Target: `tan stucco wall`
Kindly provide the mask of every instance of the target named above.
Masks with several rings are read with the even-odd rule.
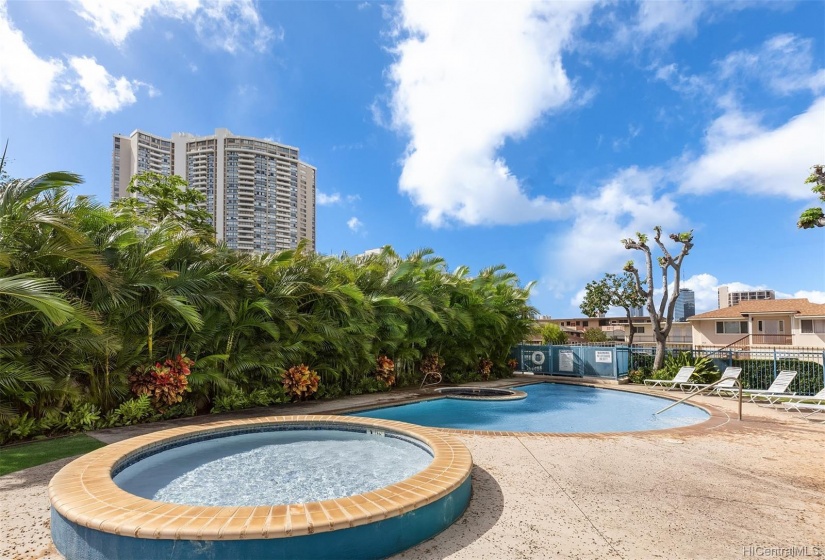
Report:
[[[736,333],[724,334],[716,333],[716,322],[723,319],[714,319],[710,320],[691,321],[693,340],[693,344],[697,346],[704,346],[708,345],[719,346],[725,346],[734,342],[742,338],[747,333]]]
[[[820,348],[825,349],[825,333],[807,333],[803,334],[799,332],[794,332],[793,335],[794,345],[809,348]]]
[[[784,330],[780,333],[774,329],[774,334],[791,334],[792,316],[785,314],[778,314],[776,315],[760,315],[751,317],[750,321],[751,323],[751,331],[754,335],[763,334],[770,334],[768,331],[768,325],[764,324],[767,322],[771,322],[784,321]],[[758,331],[758,322],[763,321],[763,331]]]
[[[749,318],[751,335],[768,334],[768,328],[764,321],[773,321],[784,320],[784,332],[774,334],[792,334],[792,345],[795,346],[825,349],[825,333],[801,333],[801,321],[788,315],[760,315]],[[692,321],[693,343],[697,346],[709,345],[718,346],[724,346],[732,343],[741,338],[745,334],[716,334],[716,321],[732,320],[734,319],[711,319],[707,320]],[[759,320],[763,321],[763,333],[758,332],[758,324]]]

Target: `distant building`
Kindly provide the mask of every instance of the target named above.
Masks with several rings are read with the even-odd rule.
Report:
[[[542,316],[536,319],[536,332],[528,337],[525,342],[536,344],[541,344],[541,336],[538,332],[545,325],[549,323],[556,323],[567,334],[569,343],[581,343],[585,341],[584,332],[589,328],[597,328],[605,332],[609,341],[616,343],[628,343],[631,328],[627,316],[605,317],[552,318],[548,316]],[[633,318],[634,345],[656,344],[651,321],[649,316],[642,316]],[[668,338],[668,343],[673,346],[689,346],[692,341],[691,323],[674,321],[671,332]]]
[[[630,309],[630,313],[631,317],[641,317],[646,316],[646,309],[642,306],[638,306],[640,307],[631,307]]]
[[[295,248],[302,239],[308,240],[311,249],[315,250],[316,168],[300,161],[298,148],[267,140],[234,135],[228,129],[216,129],[213,135],[197,136],[187,133],[174,133],[170,139],[136,130],[129,135],[114,135],[112,159],[112,201],[131,196],[127,191],[131,178],[137,173],[151,171],[166,175],[178,175],[187,181],[190,187],[200,191],[206,198],[204,208],[211,216],[217,239],[225,241],[228,247],[244,251],[271,252]]]
[[[743,291],[730,292],[728,286],[722,286],[718,288],[718,308],[721,309],[735,305],[743,301],[766,300],[776,300],[774,290],[765,290]]]
[[[683,322],[689,317],[695,314],[695,294],[693,290],[687,289],[680,289],[675,303],[674,314],[674,321]]]
[[[697,346],[723,347],[734,345],[740,348],[774,346],[794,346],[808,348],[825,349],[825,304],[815,304],[804,298],[787,299],[744,300],[735,305],[695,315],[689,319],[692,327],[692,339]]]
[[[372,248],[374,249],[369,249],[358,255],[358,256],[365,257],[376,255],[380,255],[383,249],[381,248]]]

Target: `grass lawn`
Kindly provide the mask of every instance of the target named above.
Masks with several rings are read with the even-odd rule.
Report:
[[[0,476],[63,458],[85,453],[104,446],[105,444],[84,434],[80,434],[71,436],[16,445],[10,447],[0,448]]]

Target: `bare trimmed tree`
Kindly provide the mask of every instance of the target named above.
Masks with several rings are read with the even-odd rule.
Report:
[[[638,294],[645,299],[647,308],[651,321],[656,342],[656,352],[653,367],[654,371],[662,368],[665,360],[666,342],[672,326],[676,300],[679,294],[682,262],[693,247],[693,231],[669,235],[670,239],[682,246],[679,254],[674,257],[661,240],[662,230],[661,226],[656,226],[654,239],[655,243],[662,255],[656,259],[661,271],[662,279],[662,294],[658,307],[654,301],[653,255],[651,248],[647,243],[648,236],[638,232],[635,239],[631,238],[621,240],[627,250],[640,250],[645,254],[647,276],[642,280],[639,273],[632,260],[625,265],[624,270],[633,276]],[[673,293],[669,293],[669,272],[672,268],[674,275]]]
[[[585,288],[585,295],[579,309],[588,317],[593,317],[599,314],[606,314],[610,307],[619,307],[625,310],[630,330],[628,343],[632,347],[634,338],[634,323],[631,309],[645,305],[646,299],[639,295],[634,278],[631,274],[626,272],[622,275],[606,273],[603,279],[589,282]]]

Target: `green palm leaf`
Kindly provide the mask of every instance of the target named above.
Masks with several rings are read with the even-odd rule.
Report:
[[[64,324],[75,316],[75,309],[64,297],[59,286],[54,280],[47,278],[37,278],[30,274],[21,274],[9,277],[0,277],[0,296],[6,296],[25,304],[30,308],[28,312],[39,312],[49,321],[56,325]],[[10,313],[0,314],[0,322],[10,318]],[[0,310],[4,309],[0,303]]]

